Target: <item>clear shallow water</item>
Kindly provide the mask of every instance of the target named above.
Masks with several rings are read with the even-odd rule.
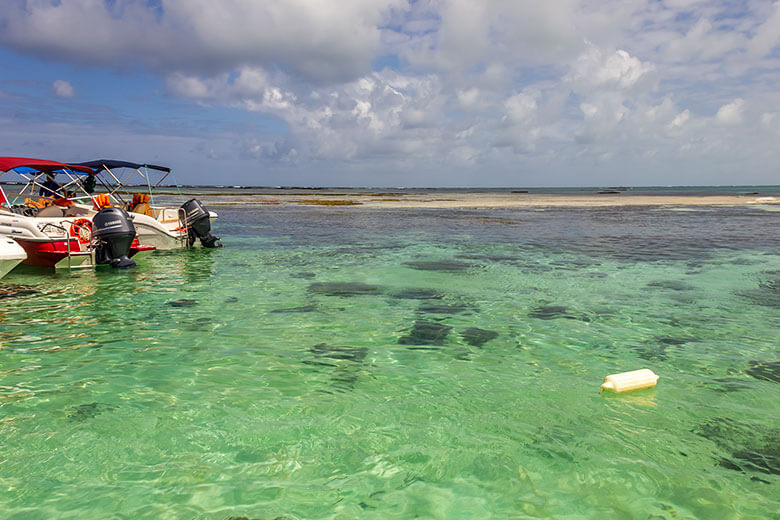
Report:
[[[780,242],[774,213],[757,208],[702,208],[684,212],[650,208],[451,211],[221,206],[217,228],[226,248],[153,255],[128,272],[15,273],[0,282],[0,505],[3,518],[378,518],[665,518],[776,518],[780,505],[780,333]],[[600,395],[604,375],[643,367],[661,375],[658,388],[626,395]]]

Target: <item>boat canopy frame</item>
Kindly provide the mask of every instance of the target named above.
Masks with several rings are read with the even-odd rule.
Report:
[[[97,177],[107,190],[109,195],[114,197],[126,204],[127,202],[122,198],[121,194],[131,194],[130,190],[123,190],[127,185],[128,181],[137,173],[145,182],[149,191],[150,201],[153,196],[153,190],[159,187],[162,183],[172,172],[171,168],[154,164],[144,163],[136,163],[125,161],[109,159],[100,159],[98,160],[89,161],[78,163],[72,163],[76,166],[91,168],[95,172]],[[117,174],[113,170],[122,168],[128,169],[131,171],[122,178]],[[158,171],[163,173],[159,179],[153,180],[149,170]],[[113,182],[107,182],[100,173],[105,173]]]
[[[60,186],[62,198],[77,201],[87,198],[91,200],[93,196],[84,189],[80,177],[92,173],[108,195],[127,205],[128,201],[122,196],[134,193],[126,189],[129,181],[137,174],[145,181],[151,199],[154,191],[172,172],[171,168],[154,164],[130,162],[126,161],[103,159],[78,163],[63,163],[55,161],[28,158],[0,157],[0,179],[11,170],[27,182],[19,192],[19,196],[35,197],[35,190],[44,187],[39,181],[43,176],[64,174],[69,180]],[[126,176],[119,175],[112,170],[125,168],[131,170]],[[162,172],[160,178],[153,180],[149,170]],[[79,196],[66,197],[68,191],[80,192]]]
[[[21,178],[25,180],[25,184],[17,195],[35,197],[35,189],[45,187],[38,180],[45,176],[63,174],[68,178],[68,182],[61,184],[59,189],[63,193],[58,193],[63,199],[72,200],[91,199],[91,195],[84,190],[78,176],[88,175],[93,170],[85,166],[74,164],[62,163],[55,161],[29,158],[7,157],[0,157],[0,178],[12,171]],[[79,191],[85,195],[70,197],[66,196],[69,191],[75,192]]]

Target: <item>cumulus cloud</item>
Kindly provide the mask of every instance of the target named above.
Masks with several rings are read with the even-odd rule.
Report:
[[[63,80],[55,80],[52,85],[54,90],[55,96],[61,98],[71,98],[75,96],[75,91],[71,84],[67,81]]]
[[[733,101],[720,107],[717,112],[716,119],[721,123],[727,125],[735,125],[742,122],[744,102],[742,98],[738,98]]]
[[[592,89],[613,88],[619,90],[629,89],[639,84],[642,80],[647,79],[649,75],[655,68],[652,64],[644,63],[636,57],[630,55],[627,51],[619,49],[613,53],[605,53],[601,49],[591,46],[588,51],[579,56],[573,66],[568,80],[582,88]]]
[[[748,46],[748,52],[754,56],[761,57],[768,55],[780,42],[780,1],[776,1],[772,6],[771,13],[761,25],[756,28],[754,36],[751,39]]]
[[[72,62],[124,67],[140,64],[156,69],[209,74],[228,71],[238,66],[249,65],[290,69],[309,81],[326,82],[350,80],[370,70],[371,61],[380,45],[380,27],[391,9],[403,6],[402,0],[342,0],[336,9],[332,4],[315,0],[262,1],[250,0],[167,0],[160,4],[138,0],[107,2],[100,0],[22,0],[5,5],[0,17],[0,42],[19,51]]]

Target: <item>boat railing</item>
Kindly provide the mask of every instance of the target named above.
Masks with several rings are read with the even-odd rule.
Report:
[[[59,223],[51,222],[44,223],[40,228],[42,232],[46,233],[46,229],[50,227],[60,231],[65,237],[65,242],[67,254],[68,265],[68,269],[71,270],[74,268],[72,258],[74,253],[77,253],[71,249],[71,242],[74,238],[70,236],[68,230],[71,224],[71,221],[60,221]],[[94,262],[94,258],[93,261],[87,264],[79,263],[78,267],[90,267]],[[92,251],[82,251],[79,249],[78,253],[82,253],[92,255]]]

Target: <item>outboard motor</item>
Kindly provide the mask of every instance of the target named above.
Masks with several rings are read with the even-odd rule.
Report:
[[[107,207],[100,210],[93,218],[93,236],[98,242],[95,254],[97,264],[109,264],[113,267],[124,268],[135,266],[136,262],[129,258],[130,249],[136,233],[132,220],[125,210],[117,207]]]
[[[191,246],[195,243],[195,240],[199,238],[203,246],[209,248],[217,247],[217,242],[220,238],[213,236],[210,232],[210,223],[209,212],[199,200],[195,199],[191,199],[180,206],[184,213],[183,219],[184,219],[183,225],[188,231],[188,245]]]

